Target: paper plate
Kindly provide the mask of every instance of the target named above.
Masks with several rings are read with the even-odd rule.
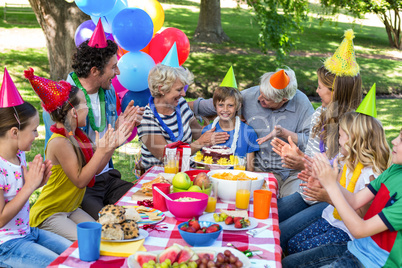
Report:
[[[206,221],[215,222],[221,225],[223,230],[234,231],[243,231],[253,229],[257,227],[258,225],[258,223],[256,219],[252,217],[249,217],[250,224],[248,227],[242,228],[236,228],[235,229],[234,224],[228,225],[223,221],[224,222],[216,222],[213,217],[213,214],[215,213],[207,213],[209,214],[205,214],[199,217],[199,221]]]
[[[165,219],[165,215],[164,212],[161,211],[151,207],[149,212],[155,212],[159,213],[157,215],[162,217],[162,219],[158,220],[153,220],[153,221],[149,219],[148,215],[144,213],[139,213],[140,217],[141,217],[141,221],[137,222],[138,225],[141,226],[145,224],[155,224],[160,222],[164,220]],[[131,207],[136,208],[140,206],[122,206],[126,208],[127,208]]]
[[[114,242],[119,243],[130,242],[139,240],[144,239],[149,236],[149,233],[146,231],[142,229],[139,229],[139,236],[135,238],[131,239],[121,240],[103,240],[103,239],[100,241],[105,242]]]

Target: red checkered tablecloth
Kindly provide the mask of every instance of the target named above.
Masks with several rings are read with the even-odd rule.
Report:
[[[263,173],[269,190],[273,192],[269,219],[263,220],[258,220],[258,229],[269,224],[269,228],[259,234],[255,237],[248,236],[245,231],[228,231],[224,230],[212,247],[226,247],[229,242],[241,250],[258,250],[262,251],[261,258],[255,256],[250,259],[253,267],[281,267],[281,257],[282,251],[280,245],[280,234],[278,220],[278,215],[276,194],[278,185],[274,176],[270,173]],[[170,212],[165,212],[166,218],[158,225],[167,227],[164,232],[160,232],[148,229],[149,235],[144,242],[144,247],[149,251],[158,250],[162,250],[176,243],[182,245],[187,245],[178,232],[177,226],[179,223]],[[127,267],[127,258],[107,256],[101,256],[96,262],[83,262],[79,260],[78,247],[76,242],[62,254],[53,262],[47,267]],[[143,183],[151,181],[160,173],[164,172],[162,167],[155,166],[142,176],[138,183],[117,202],[118,205],[137,205],[136,201],[132,201],[131,196],[138,191]],[[235,209],[235,204],[217,202],[217,209]],[[249,209],[249,216],[253,216],[253,205],[251,201]]]

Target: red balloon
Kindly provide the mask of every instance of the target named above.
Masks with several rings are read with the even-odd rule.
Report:
[[[149,54],[154,60],[156,64],[162,62],[165,57],[175,42],[177,47],[178,57],[180,66],[186,61],[189,55],[190,49],[190,45],[188,37],[180,30],[176,28],[168,28],[158,34],[150,41],[149,46]]]

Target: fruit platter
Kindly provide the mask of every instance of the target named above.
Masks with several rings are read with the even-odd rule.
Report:
[[[219,213],[211,213],[205,214],[199,217],[200,222],[201,221],[211,221],[221,225],[223,230],[234,231],[241,231],[253,229],[257,227],[258,223],[256,219],[252,217],[246,217],[239,215],[230,215],[231,213],[227,213],[227,211]]]
[[[230,267],[242,267],[247,268],[251,267],[250,260],[243,253],[236,249],[228,247],[205,247],[191,248],[187,246],[183,246],[175,244],[165,250],[145,252],[139,251],[134,254],[129,256],[127,263],[129,268],[148,268],[159,267],[163,268],[176,267],[190,268],[203,267],[213,267],[227,263],[233,265]]]

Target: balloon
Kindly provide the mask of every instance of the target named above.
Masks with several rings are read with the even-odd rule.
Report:
[[[185,34],[180,30],[176,28],[167,28],[152,39],[149,46],[149,55],[154,59],[155,63],[161,63],[175,42],[176,42],[177,49],[179,62],[180,66],[186,61],[189,55],[190,49],[190,45],[189,40]]]
[[[110,33],[112,33],[112,24],[115,17],[120,11],[126,8],[127,8],[128,4],[127,5],[127,0],[117,0],[116,4],[115,5],[111,11],[105,15],[101,17],[102,24],[105,32]],[[98,16],[91,16],[92,21],[96,24],[95,25],[97,24],[100,17]]]
[[[96,26],[93,22],[92,20],[87,20],[77,27],[74,40],[77,47],[82,43],[87,40],[90,39]],[[105,33],[108,40],[110,40],[114,41],[113,35],[108,33]]]
[[[165,18],[165,16],[163,8],[159,1],[155,0],[138,0],[134,1],[133,6],[141,9],[145,11],[151,18],[153,22],[154,28],[154,33],[155,33],[161,29],[163,25]]]
[[[134,139],[137,134],[137,127],[134,127],[132,134],[130,135],[126,142],[126,143],[130,142]]]
[[[124,54],[130,52],[124,49],[118,45],[117,56],[119,60]]]
[[[122,86],[131,91],[141,91],[148,88],[148,75],[150,70],[155,64],[152,58],[148,54],[138,51],[133,52],[129,52],[122,56],[118,62],[117,66],[120,70],[120,75],[118,75],[118,80]]]
[[[76,5],[85,13],[91,16],[104,16],[108,13],[113,9],[115,5],[117,0],[75,0]]]
[[[138,51],[146,47],[152,38],[153,34],[153,24],[152,20],[148,14],[144,11],[140,9],[136,8],[127,8],[120,11],[115,17],[112,26],[113,33],[116,41],[123,49],[130,51]]]
[[[151,95],[150,91],[147,87],[147,89],[140,91],[135,92],[131,91],[128,91],[124,96],[121,103],[122,107],[122,110],[126,110],[125,109],[130,101],[133,100],[134,100],[134,106],[136,106],[145,107],[148,103],[149,98]]]

